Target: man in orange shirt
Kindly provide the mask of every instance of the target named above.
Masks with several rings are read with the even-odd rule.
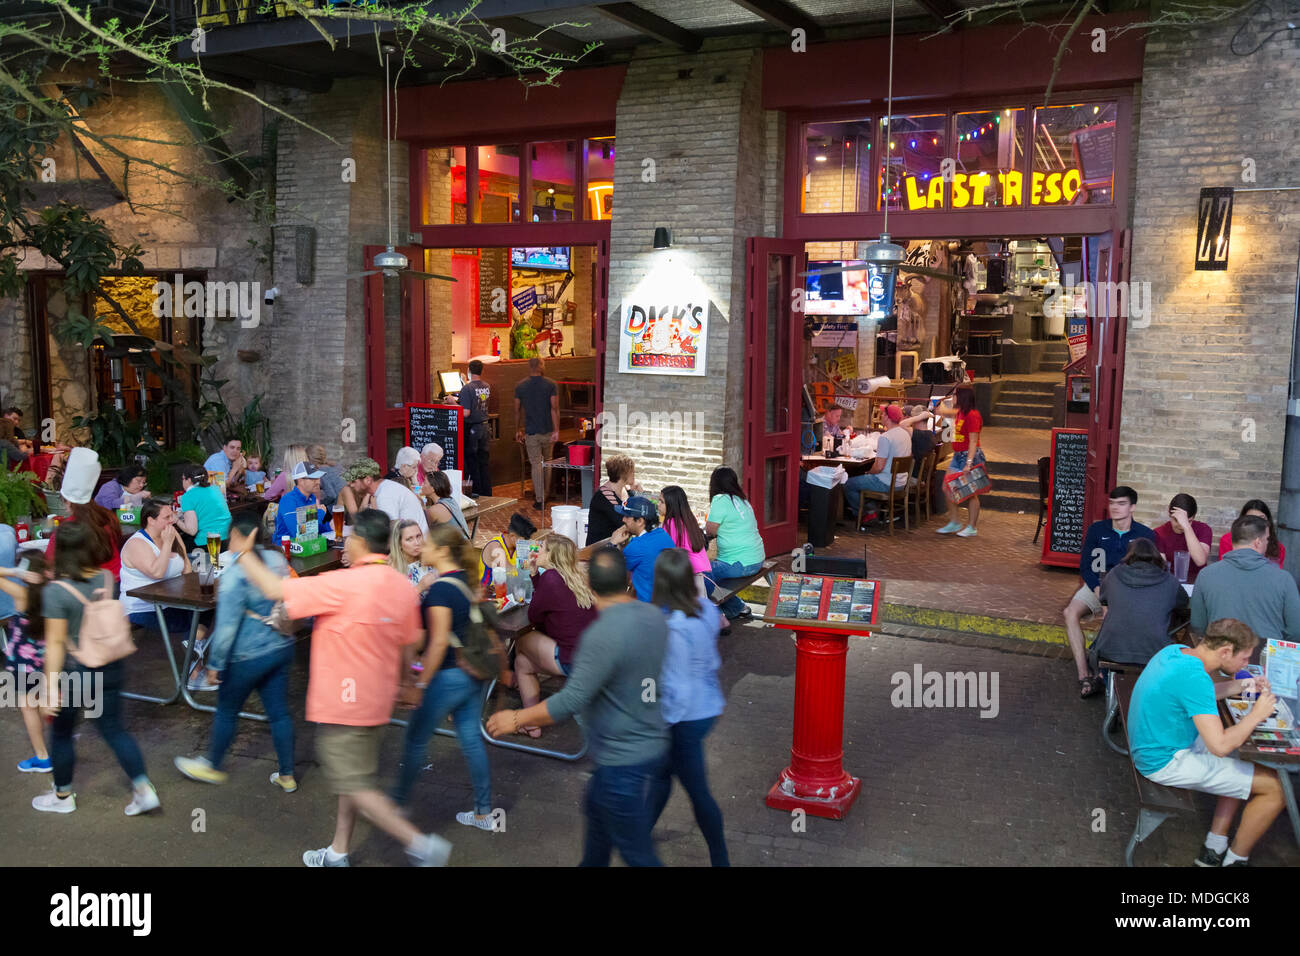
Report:
[[[348,866],[348,851],[357,812],[404,844],[411,861],[417,866],[442,866],[447,862],[452,844],[436,834],[422,834],[403,816],[377,783],[381,736],[391,717],[406,657],[402,648],[415,643],[421,635],[418,595],[405,576],[386,564],[390,530],[389,518],[381,511],[369,509],[358,512],[344,550],[350,567],[308,578],[280,579],[251,553],[240,562],[248,578],[267,598],[282,600],[292,619],[314,617],[306,718],[320,725],[315,744],[322,768],[339,801],[335,835],[331,845],[302,855],[307,866]]]

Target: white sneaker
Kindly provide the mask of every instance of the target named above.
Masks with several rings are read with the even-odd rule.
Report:
[[[127,805],[124,812],[128,816],[134,816],[143,814],[159,808],[161,804],[155,789],[151,783],[145,783],[142,789],[137,789],[134,793],[132,801]]]
[[[60,799],[55,791],[52,789],[32,799],[32,807],[40,811],[59,813],[70,813],[75,811],[76,807],[75,794],[71,794],[65,798]]]
[[[329,857],[330,847],[323,848],[304,852],[302,859],[305,866],[312,867],[350,867],[349,856],[345,854],[332,861]]]
[[[974,526],[968,526],[957,532],[956,531],[956,536],[966,538],[976,536],[978,532]]]
[[[436,834],[428,834],[416,840],[414,845],[406,848],[406,854],[414,866],[423,867],[441,867],[447,864],[452,847],[451,843]]]
[[[474,827],[483,830],[491,832],[495,830],[494,821],[492,816],[480,817],[472,810],[456,814],[456,820],[463,825]]]
[[[193,677],[188,681],[187,686],[188,690],[192,692],[207,692],[219,690],[220,684],[209,682],[206,677],[206,671],[200,671],[201,677]]]

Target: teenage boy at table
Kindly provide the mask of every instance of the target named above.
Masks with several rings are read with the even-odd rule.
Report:
[[[1277,701],[1264,678],[1258,680],[1260,695],[1252,710],[1233,727],[1224,728],[1216,701],[1241,694],[1245,680],[1215,680],[1220,673],[1233,674],[1245,665],[1260,640],[1243,622],[1225,618],[1210,625],[1195,648],[1172,644],[1154,655],[1134,686],[1127,723],[1132,757],[1137,770],[1155,783],[1216,794],[1219,798],[1203,850],[1194,862],[1199,866],[1245,866],[1254,845],[1284,808],[1283,794],[1276,772],[1231,756],[1272,713]],[[1240,801],[1248,799],[1233,843],[1229,846],[1228,831]]]
[[[1104,690],[1104,678],[1089,668],[1081,622],[1085,615],[1104,615],[1100,597],[1100,576],[1121,563],[1132,541],[1141,538],[1155,539],[1153,530],[1131,518],[1138,499],[1137,492],[1126,486],[1119,486],[1108,492],[1108,519],[1095,522],[1089,527],[1082,547],[1079,570],[1083,583],[1063,611],[1069,645],[1075,662],[1080,687],[1079,696],[1084,699]]]
[[[1190,553],[1186,584],[1194,584],[1200,571],[1208,564],[1213,531],[1207,523],[1193,520],[1198,510],[1196,499],[1189,494],[1179,493],[1171,499],[1168,510],[1169,520],[1155,528],[1153,532],[1157,546],[1172,571],[1174,567],[1176,553],[1182,551]]]
[[[666,618],[661,608],[635,600],[626,590],[628,568],[618,549],[606,547],[595,551],[589,564],[588,577],[600,612],[595,622],[583,632],[570,676],[562,689],[544,701],[526,709],[498,711],[489,718],[485,729],[494,738],[532,726],[543,727],[559,723],[580,712],[591,743],[591,754],[596,767],[588,785],[584,804],[586,823],[582,866],[607,866],[614,846],[629,866],[661,866],[650,837],[653,826],[649,796],[652,785],[668,772],[669,733],[661,714],[658,695],[644,693],[646,677],[661,675],[668,634]]]
[[[422,633],[418,593],[406,576],[387,564],[390,529],[389,517],[375,509],[363,509],[356,514],[353,534],[344,541],[348,568],[306,578],[282,579],[250,552],[239,563],[250,582],[268,598],[282,601],[293,619],[313,618],[306,719],[319,725],[316,736],[316,754],[331,788],[338,796],[336,830],[331,845],[302,854],[306,866],[346,866],[357,813],[401,842],[416,866],[445,866],[452,844],[436,834],[422,834],[402,814],[378,784],[379,749],[397,698],[404,646],[418,641]]]
[[[280,500],[275,519],[274,546],[278,547],[284,535],[292,539],[298,536],[297,510],[304,507],[315,508],[318,530],[321,535],[332,528],[332,515],[317,501],[323,472],[305,462],[299,462],[294,468],[292,475],[293,487]]]
[[[611,543],[623,547],[624,559],[638,600],[650,603],[653,593],[655,562],[662,551],[676,547],[670,535],[660,526],[655,503],[648,498],[632,495],[624,505],[615,506],[615,510],[623,516],[623,527],[615,531],[611,538]]]

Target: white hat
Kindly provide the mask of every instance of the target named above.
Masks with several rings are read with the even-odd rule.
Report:
[[[319,470],[305,462],[300,462],[295,465],[292,474],[292,480],[296,481],[300,479],[315,479],[320,478],[324,475],[323,471]]]
[[[395,467],[399,468],[405,465],[414,465],[418,464],[420,460],[420,456],[413,447],[406,446],[400,449],[397,453],[395,461]]]
[[[87,504],[94,494],[96,484],[101,473],[101,467],[97,453],[91,449],[82,447],[74,447],[69,455],[66,465],[61,490],[61,496],[71,504]]]

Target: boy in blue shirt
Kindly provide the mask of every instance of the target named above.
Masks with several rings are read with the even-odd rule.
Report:
[[[1195,863],[1199,866],[1244,866],[1253,846],[1281,812],[1285,801],[1276,772],[1231,756],[1274,711],[1276,700],[1265,679],[1214,681],[1219,672],[1233,674],[1246,665],[1259,640],[1245,623],[1228,618],[1212,622],[1197,647],[1171,645],[1158,652],[1143,670],[1134,688],[1127,721],[1132,758],[1139,772],[1157,784],[1210,792],[1219,798],[1205,846]],[[1259,699],[1249,713],[1233,726],[1225,729],[1218,713],[1217,700],[1240,694],[1250,683],[1258,683]],[[1248,799],[1235,840],[1229,848],[1227,832],[1240,801]]]
[[[623,516],[623,528],[616,530],[611,537],[612,543],[623,546],[624,558],[638,600],[648,602],[652,599],[654,580],[654,565],[661,551],[677,547],[670,536],[659,524],[656,504],[647,498],[633,495],[622,505],[614,505],[614,510]]]

